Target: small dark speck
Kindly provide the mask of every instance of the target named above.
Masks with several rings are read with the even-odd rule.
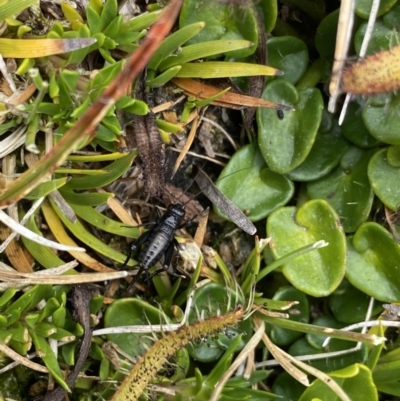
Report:
[[[280,120],[283,120],[284,116],[284,114],[283,110],[277,110],[277,115]]]

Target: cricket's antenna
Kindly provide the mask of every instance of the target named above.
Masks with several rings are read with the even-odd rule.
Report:
[[[195,177],[191,180],[189,184],[182,193],[177,199],[178,203],[183,194],[187,194],[187,192],[196,180],[196,179],[198,175],[204,166],[205,164],[204,162],[201,169],[198,168],[198,167],[194,162],[193,166],[195,173]],[[191,196],[189,200],[182,204],[182,206],[186,206],[189,202],[193,200],[203,192],[201,190],[200,192],[193,196]]]

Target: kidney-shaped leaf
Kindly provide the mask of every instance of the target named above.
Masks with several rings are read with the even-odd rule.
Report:
[[[380,143],[375,138],[371,136],[366,128],[361,116],[361,106],[357,103],[350,103],[348,107],[346,115],[343,122],[341,130],[344,137],[350,141],[357,146],[363,148],[367,148],[376,146]]]
[[[376,223],[369,222],[363,224],[357,231],[352,239],[348,239],[348,258],[346,276],[349,281],[357,288],[367,294],[381,301],[390,302],[400,302],[400,247],[389,232]]]
[[[306,44],[302,41],[292,36],[285,36],[281,37],[273,37],[268,40],[268,64],[284,72],[285,78],[293,84],[297,83],[306,70],[309,62],[308,52]]]
[[[337,9],[331,13],[326,16],[320,23],[317,29],[314,41],[315,42],[315,46],[321,57],[331,60],[334,55],[338,22],[339,10]]]
[[[108,328],[111,327],[131,325],[138,325],[161,324],[162,318],[160,311],[144,301],[138,299],[128,298],[116,300],[108,307],[105,314],[104,327]],[[136,357],[142,355],[153,342],[150,336],[148,337],[142,333],[122,333],[120,334],[111,334],[107,335],[108,340],[118,345],[123,350],[130,355]]]
[[[400,167],[400,146],[390,146],[387,150],[387,160],[390,166],[396,167]]]
[[[329,308],[333,315],[338,321],[349,324],[357,323],[364,320],[366,315],[367,315],[370,304],[370,296],[351,285],[348,280],[344,279],[337,289],[329,296]],[[373,316],[377,315],[382,312],[382,306],[380,302],[375,302],[373,310],[371,314]]]
[[[272,388],[273,393],[277,395],[282,397],[281,400],[298,400],[303,392],[305,387],[296,380],[285,371],[280,374],[274,382]]]
[[[329,352],[333,353],[348,350],[348,354],[326,357],[322,357],[315,359],[308,360],[309,365],[323,372],[331,372],[338,369],[343,368],[358,362],[363,363],[367,360],[368,352],[366,345],[364,344],[356,351],[351,352],[350,350],[354,348],[354,342],[333,338],[329,343]],[[321,349],[317,349],[311,346],[307,341],[305,337],[299,339],[291,345],[288,351],[289,354],[296,357],[308,355],[312,355],[323,354],[325,351]]]
[[[385,148],[374,155],[371,159],[368,166],[368,175],[373,191],[386,206],[396,212],[400,204],[400,188],[399,184],[400,174],[400,167],[394,167],[388,163],[387,156],[387,149]]]
[[[364,365],[360,364],[355,364],[329,374],[329,376],[335,380],[352,401],[378,401],[378,396],[376,387],[374,384],[371,371]],[[299,401],[310,401],[320,399],[323,394],[323,401],[338,401],[342,399],[337,395],[324,383],[321,380],[317,379],[312,384],[302,395]]]
[[[355,2],[355,13],[362,18],[367,19],[369,18],[372,8],[373,0],[359,0]],[[379,4],[378,16],[380,16],[384,14],[390,10],[390,8],[397,2],[394,0],[381,0]]]
[[[393,29],[397,28],[400,24],[399,25],[400,19],[400,5],[397,1],[390,10],[382,16],[382,21],[388,28]],[[394,43],[399,43],[397,42],[391,42],[392,46],[393,44]],[[390,40],[393,38],[389,38]]]
[[[250,48],[229,52],[229,56],[240,58],[246,57],[254,53],[258,43],[257,19],[253,7],[242,7],[223,1],[186,0],[183,5],[181,10],[179,23],[181,28],[187,25],[200,21],[205,21],[205,26],[201,33],[187,42],[187,44],[193,44],[212,40],[225,39],[247,39],[255,44]]]
[[[293,195],[294,187],[292,182],[285,177],[270,170],[266,165],[256,145],[252,144],[243,147],[237,152],[233,156],[230,161],[221,174],[216,184],[219,190],[242,210],[247,212],[246,215],[252,221],[258,221],[264,218],[274,210],[288,202]],[[217,213],[226,218],[219,209],[215,209]]]
[[[399,43],[398,39],[400,38],[396,23],[395,22],[393,26],[387,19],[377,19],[374,24],[374,31],[371,39],[368,44],[368,48],[366,54],[371,55],[381,51],[390,49],[395,44]],[[368,22],[364,21],[359,27],[356,32],[354,39],[354,47],[357,54],[360,54],[362,43],[368,29]],[[397,14],[396,10],[392,10]],[[377,71],[378,75],[381,71]]]
[[[208,316],[212,316],[225,313],[229,310],[230,306],[242,301],[238,298],[238,294],[232,292],[225,286],[211,282],[199,288],[195,293],[193,301],[197,308],[192,308],[189,313],[189,323],[193,323],[198,321],[199,311],[207,313]],[[229,346],[233,339],[237,337],[240,333],[245,333],[237,347],[241,350],[250,339],[252,330],[251,318],[239,323],[237,328],[231,328],[227,329],[226,333],[222,333],[210,339],[206,342],[195,343],[189,344],[187,348],[190,356],[196,360],[204,362],[211,362],[219,359],[223,353]]]
[[[291,286],[286,286],[279,289],[274,295],[273,299],[276,300],[299,301],[295,308],[297,313],[290,314],[289,319],[299,322],[308,323],[310,319],[310,310],[308,298],[304,293]],[[270,332],[271,339],[277,346],[286,346],[291,344],[304,334],[301,332],[279,327],[275,325],[268,325],[267,328]]]
[[[386,103],[377,105],[371,104],[365,107],[362,113],[362,117],[365,125],[371,135],[378,140],[385,143],[393,145],[400,145],[400,135],[398,129],[400,122],[400,116],[398,112],[400,105],[400,92],[388,103]]]
[[[375,150],[364,151],[355,147],[350,147],[342,158],[340,166],[327,176],[313,182],[308,183],[307,188],[308,196],[313,199],[320,198],[324,198],[333,206],[340,217],[343,227],[346,232],[355,232],[360,225],[365,222],[371,210],[373,198],[373,192],[369,183],[367,172],[368,161]]]
[[[341,130],[336,121],[333,121],[331,130],[323,132],[320,127],[314,143],[310,152],[304,162],[286,175],[291,179],[297,181],[311,181],[323,177],[336,167],[348,147],[348,143],[341,134]]]
[[[260,150],[263,156],[271,170],[283,174],[289,172],[301,164],[306,158],[310,151],[315,139],[322,115],[323,103],[321,93],[316,88],[310,88],[298,91],[290,82],[282,79],[277,79],[267,85],[262,95],[262,98],[288,105],[293,106],[296,111],[285,112],[284,117],[278,116],[276,110],[269,110],[259,109],[257,113],[257,120],[259,128],[258,139]]]
[[[338,221],[338,217],[330,205],[325,200],[313,200],[303,204],[300,208],[290,207],[284,207],[277,210],[270,215],[267,224],[268,237],[271,237],[274,245],[272,251],[276,259],[307,245],[324,239],[330,245],[299,256],[283,266],[282,271],[286,278],[298,289],[310,295],[318,297],[326,296],[333,292],[340,283],[345,273],[346,253],[346,245],[344,232]]]

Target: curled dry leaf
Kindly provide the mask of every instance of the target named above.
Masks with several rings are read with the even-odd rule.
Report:
[[[210,104],[233,109],[242,109],[245,107],[262,107],[280,110],[294,110],[291,106],[284,105],[262,99],[236,93],[229,91],[222,95]],[[186,78],[174,78],[172,81],[179,87],[189,96],[194,96],[200,99],[205,99],[216,95],[221,92],[222,89],[209,85],[207,85],[195,80]]]
[[[196,182],[203,193],[207,197],[212,201],[214,205],[221,209],[237,226],[250,235],[254,235],[257,231],[256,227],[253,224],[243,212],[232,202],[216,187],[212,181],[201,168],[197,166],[196,169],[197,173],[195,178]]]

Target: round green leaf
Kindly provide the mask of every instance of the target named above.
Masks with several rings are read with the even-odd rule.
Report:
[[[296,380],[290,375],[286,372],[282,372],[277,378],[274,382],[272,389],[273,393],[277,395],[282,397],[281,400],[298,400],[306,388]]]
[[[400,135],[398,131],[398,128],[400,124],[400,116],[398,112],[400,105],[400,93],[396,94],[390,102],[380,105],[373,105],[371,104],[366,106],[362,113],[362,117],[365,125],[371,135],[379,141],[382,142],[393,145],[400,145]]]
[[[383,21],[386,26],[391,29],[396,30],[398,31],[400,27],[400,4],[398,1],[382,18]]]
[[[293,84],[297,83],[306,70],[309,62],[308,52],[307,47],[304,42],[294,37],[288,36],[282,37],[272,37],[268,42],[268,65],[276,68],[279,70],[284,72],[284,78]]]
[[[273,297],[274,300],[299,301],[299,304],[292,308],[297,312],[289,315],[289,319],[297,322],[308,323],[310,319],[310,312],[309,303],[306,295],[302,292],[291,286],[287,286],[278,290]],[[303,335],[303,333],[296,331],[272,325],[268,325],[267,327],[270,333],[271,340],[278,346],[285,346],[293,343],[297,339]]]
[[[315,46],[321,56],[322,57],[330,61],[332,60],[334,55],[335,49],[337,29],[338,22],[339,10],[335,10],[335,11],[329,14],[322,20],[317,29],[314,41],[315,41]]]
[[[358,103],[354,102],[349,104],[345,118],[342,125],[342,132],[343,136],[357,146],[363,148],[368,148],[373,147],[378,145],[380,143],[375,138],[370,135],[362,119],[361,114],[361,107]]]
[[[257,112],[257,120],[259,128],[258,137],[259,148],[270,169],[278,173],[285,174],[297,167],[304,161],[309,153],[314,142],[321,119],[323,106],[322,97],[318,89],[310,88],[299,91],[288,81],[281,79],[277,79],[267,85],[261,98],[293,106],[296,111],[286,112],[283,119],[279,118],[276,111],[271,109],[259,108]]]
[[[336,167],[348,147],[348,144],[341,134],[341,130],[336,121],[332,125],[332,129],[327,132],[321,132],[320,128],[310,152],[304,162],[286,175],[291,179],[297,181],[308,181],[315,180],[328,174],[332,169]]]
[[[400,202],[400,187],[399,183],[400,173],[400,167],[394,167],[388,163],[387,156],[387,149],[382,149],[373,156],[370,161],[368,167],[368,175],[373,191],[386,206],[395,212],[399,208]]]
[[[364,320],[369,308],[370,300],[370,296],[359,290],[353,286],[345,279],[344,279],[336,290],[329,296],[329,306],[335,319],[344,323],[351,324],[359,322]],[[376,315],[382,311],[381,303],[375,302],[374,308],[371,315]]]
[[[266,33],[270,33],[274,29],[278,15],[278,5],[277,1],[273,0],[258,0],[255,4],[259,14],[263,20],[264,24],[264,28]]]
[[[193,44],[212,40],[225,39],[246,39],[255,44],[252,47],[227,53],[228,57],[243,58],[253,54],[258,44],[258,36],[257,21],[253,7],[241,7],[227,2],[196,0],[185,0],[181,10],[179,24],[181,28],[196,22],[201,21],[205,21],[205,26],[201,33],[189,40],[186,44]]]
[[[272,211],[285,204],[291,199],[294,191],[294,187],[291,181],[285,177],[270,170],[266,165],[255,143],[240,148],[240,150],[236,152],[222,172],[216,184],[219,190],[241,209],[242,211],[246,211],[247,217],[252,221],[258,221],[269,215]],[[217,213],[225,218],[227,217],[218,209],[214,208]]]
[[[338,217],[331,206],[324,200],[314,200],[304,203],[300,208],[290,207],[284,207],[277,210],[270,215],[267,224],[268,237],[271,237],[274,245],[272,251],[276,259],[305,246],[324,239],[329,245],[300,256],[283,266],[282,272],[292,285],[309,295],[319,297],[328,295],[334,291],[340,283],[345,273],[346,249],[345,235],[342,228],[338,222]]]
[[[138,325],[159,324],[165,319],[165,315],[161,315],[158,309],[139,299],[126,298],[114,301],[106,310],[104,321],[104,327],[111,327],[131,325]],[[144,353],[153,343],[151,336],[144,336],[143,333],[124,333],[120,334],[111,334],[107,335],[108,340],[113,342],[130,355],[136,358]]]
[[[372,6],[373,0],[356,0],[355,5],[355,13],[362,18],[367,19],[369,18]],[[380,3],[378,12],[378,16],[380,16],[384,14],[389,11],[392,6],[398,1],[396,0],[380,0]]]
[[[374,25],[373,35],[368,45],[367,56],[381,51],[386,50],[392,47],[394,42],[399,44],[400,34],[391,28],[386,26],[379,18]],[[367,22],[364,22],[359,28],[356,33],[354,41],[355,51],[359,54],[362,44],[362,42],[367,30]]]
[[[356,352],[352,352],[347,354],[334,357],[326,357],[318,359],[313,359],[307,362],[313,367],[324,372],[331,372],[339,368],[343,368],[358,362],[365,362],[369,351],[364,343]],[[311,346],[304,337],[298,340],[289,348],[288,353],[293,356],[316,355],[326,352],[328,350],[317,349]],[[355,347],[355,342],[347,341],[336,339],[331,339],[329,346],[329,352],[333,352],[347,350],[351,349]]]
[[[374,150],[364,151],[355,147],[350,147],[342,158],[340,166],[327,176],[313,182],[309,182],[307,186],[307,194],[312,199],[325,199],[334,207],[340,218],[345,232],[355,232],[360,225],[367,219],[371,209],[373,200],[373,192],[368,180],[367,169],[368,163]]]
[[[338,329],[344,326],[344,325],[331,316],[327,315],[318,316],[318,317],[312,321],[312,325],[333,328]],[[319,350],[323,350],[323,344],[328,336],[326,335],[313,334],[307,333],[305,338],[309,345]]]
[[[400,267],[399,263],[400,257],[400,246],[394,239],[390,233],[377,223],[368,222],[363,224],[357,231],[352,239],[348,239],[348,256],[346,276],[350,283],[363,292],[379,300],[387,302],[400,302]]]
[[[391,166],[396,167],[400,167],[400,146],[390,146],[387,150],[387,161]]]
[[[371,371],[364,365],[357,363],[335,372],[331,372],[329,376],[333,378],[349,397],[353,401],[377,401],[378,397],[377,390],[373,380]],[[320,399],[323,394],[323,401],[339,401],[338,397],[325,383],[320,380],[315,380],[310,387],[309,386],[298,401],[310,401]]]
[[[191,309],[189,313],[189,323],[194,323],[199,321],[199,312],[206,313],[208,317],[226,313],[230,310],[229,306],[233,307],[238,301],[238,295],[229,290],[226,286],[214,283],[210,283],[201,287],[195,293],[193,302],[196,307]],[[228,331],[220,334],[212,338],[208,338],[206,342],[194,343],[187,346],[190,356],[196,360],[204,362],[214,361],[220,358],[231,342],[235,338],[241,333],[246,333],[241,340],[239,347],[240,351],[250,338],[253,330],[251,319],[247,319],[239,324],[237,328],[230,327]]]

